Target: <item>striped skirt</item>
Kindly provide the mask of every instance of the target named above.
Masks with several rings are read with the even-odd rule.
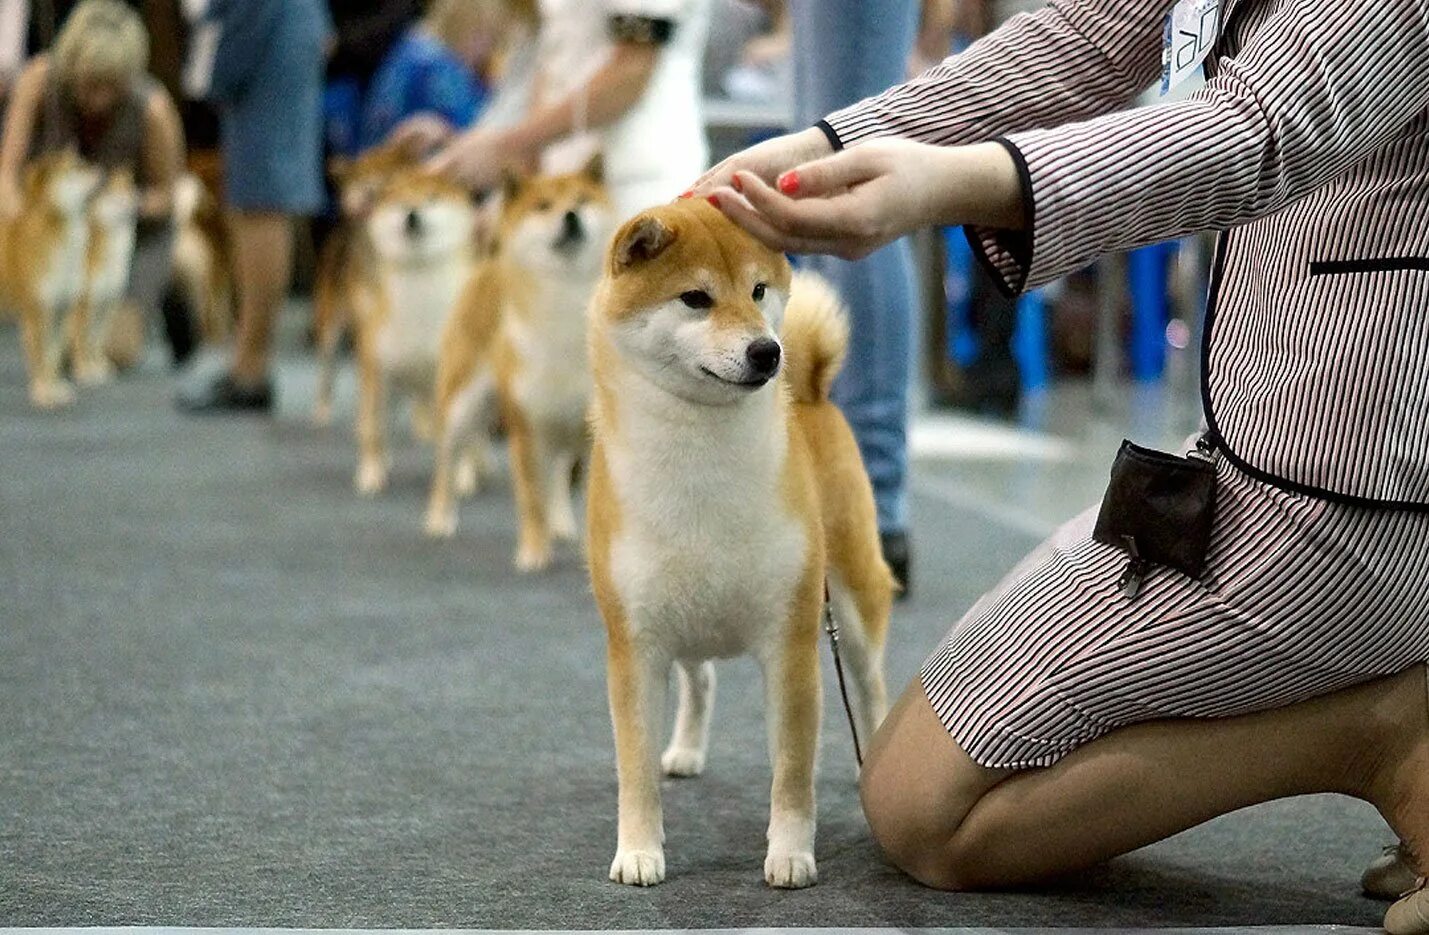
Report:
[[[1161,718],[1231,716],[1285,706],[1429,661],[1429,514],[1348,506],[1285,491],[1250,478],[1219,458],[1216,518],[1205,577],[1200,583],[1168,569],[1152,570],[1136,599],[1126,599],[1117,583],[1127,561],[1124,552],[1091,539],[1096,507],[1063,526],[963,617],[922,667],[921,682],[933,707],[960,747],[981,765],[996,768],[1047,767],[1080,745],[1120,726]]]

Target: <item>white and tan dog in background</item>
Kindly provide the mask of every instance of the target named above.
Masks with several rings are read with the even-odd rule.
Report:
[[[466,191],[453,182],[412,168],[399,174],[385,186],[365,224],[374,255],[378,287],[372,301],[359,303],[352,309],[356,333],[359,393],[357,421],[359,460],[354,484],[359,492],[370,495],[385,489],[388,477],[387,422],[389,391],[396,390],[411,398],[416,406],[431,411],[440,345],[447,322],[475,267],[474,226],[477,214]]]
[[[135,245],[138,205],[138,196],[132,169],[111,170],[90,203],[83,291],[71,327],[71,367],[75,380],[83,386],[101,384],[113,378],[116,369],[105,351],[111,331],[127,296]]]
[[[665,879],[660,775],[695,775],[704,768],[715,677],[710,660],[750,653],[763,668],[774,775],[764,877],[772,887],[804,887],[816,882],[814,777],[821,709],[819,650],[825,581],[842,627],[857,726],[869,738],[887,709],[881,658],[895,584],[880,551],[871,488],[851,431],[827,395],[845,354],[848,328],[838,299],[820,279],[792,275],[785,257],[764,248],[704,201],[684,201],[642,213],[617,232],[592,310],[591,355],[595,383],[594,436],[588,491],[588,555],[594,592],[608,632],[609,700],[615,735],[619,788],[618,845],[609,876],[620,883],[650,885]],[[669,746],[658,755],[670,668],[679,675],[679,707]]]
[[[75,152],[68,150],[42,155],[25,169],[21,212],[0,230],[0,297],[7,308],[19,314],[29,378],[29,398],[36,407],[52,408],[71,404],[75,397],[73,386],[63,378],[62,369],[73,326],[71,319],[83,288],[90,224],[88,201],[101,179],[98,171],[82,161]]]
[[[438,456],[425,528],[433,536],[450,536],[457,526],[456,495],[475,488],[493,399],[498,399],[508,438],[519,525],[515,567],[526,572],[547,567],[553,559],[553,540],[576,538],[572,496],[573,467],[588,451],[587,415],[592,385],[586,356],[588,306],[601,272],[606,243],[614,225],[614,214],[597,159],[579,173],[507,181],[495,252],[473,279],[444,337],[437,395]]]

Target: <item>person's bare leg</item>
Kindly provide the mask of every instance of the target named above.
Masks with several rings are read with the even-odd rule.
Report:
[[[1024,884],[1082,869],[1242,807],[1287,796],[1329,791],[1371,801],[1416,853],[1429,853],[1429,706],[1423,666],[1283,709],[1232,718],[1158,721],[1115,731],[1074,751],[1051,768],[1000,774],[976,765],[947,735],[917,682],[905,693],[878,737],[864,772],[863,799],[873,833],[894,862],[923,883],[941,888],[970,889]]]
[[[234,210],[229,218],[233,237],[238,312],[232,375],[236,382],[249,385],[261,382],[268,376],[274,323],[290,286],[292,270],[293,237],[291,218],[282,213]]]

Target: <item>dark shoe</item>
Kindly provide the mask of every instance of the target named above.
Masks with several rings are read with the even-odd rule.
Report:
[[[225,373],[207,383],[181,389],[177,395],[176,402],[180,410],[192,414],[256,413],[265,414],[272,410],[274,396],[271,381],[266,379],[257,384],[249,385],[236,382],[231,374]]]
[[[880,533],[880,539],[883,555],[899,587],[896,600],[906,600],[911,592],[910,566],[911,562],[909,540],[905,531]]]

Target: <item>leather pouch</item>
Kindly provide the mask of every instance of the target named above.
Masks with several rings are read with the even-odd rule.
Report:
[[[1112,466],[1110,480],[1093,533],[1094,540],[1126,550],[1130,561],[1119,583],[1129,599],[1136,596],[1147,573],[1156,565],[1174,569],[1198,581],[1204,574],[1214,520],[1216,476],[1212,451],[1204,438],[1189,457],[1160,452],[1124,441]]]

